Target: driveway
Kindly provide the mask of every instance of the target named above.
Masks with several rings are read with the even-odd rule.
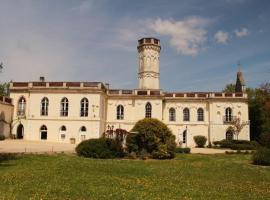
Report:
[[[3,140],[5,141],[0,141],[0,153],[4,153],[2,152],[9,153],[45,153],[62,152],[68,152],[73,153],[75,150],[76,145],[74,144],[57,143],[44,141],[36,141],[16,140]]]

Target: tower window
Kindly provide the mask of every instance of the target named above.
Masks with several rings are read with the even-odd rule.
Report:
[[[124,109],[123,105],[118,105],[117,108],[117,117],[116,115],[117,119],[118,120],[123,120],[124,118]]]
[[[145,107],[145,118],[151,118],[152,116],[152,107],[150,103],[148,102]]]

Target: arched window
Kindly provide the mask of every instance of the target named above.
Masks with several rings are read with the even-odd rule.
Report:
[[[228,122],[232,121],[232,110],[229,106],[227,109],[226,107],[225,114],[225,120]]]
[[[197,120],[200,121],[204,121],[204,110],[201,108],[200,107],[197,111]]]
[[[41,101],[41,116],[48,116],[48,108],[49,102],[48,98],[44,97]]]
[[[83,125],[80,129],[81,132],[86,132],[86,127],[84,126]]]
[[[184,130],[183,132],[183,136],[182,141],[184,145],[186,143],[187,135],[187,130]]]
[[[83,117],[88,117],[88,111],[89,103],[87,98],[83,98],[81,101],[81,109],[80,116]]]
[[[68,109],[69,103],[67,98],[63,98],[61,101],[61,103],[60,108],[61,106],[60,112],[60,116],[68,116]]]
[[[170,108],[169,111],[169,121],[176,121],[176,112],[174,108]]]
[[[230,129],[226,131],[226,140],[233,140],[233,131]]]
[[[40,134],[41,140],[47,140],[47,128],[44,124],[43,126],[41,126],[40,130]]]
[[[61,126],[60,130],[62,131],[66,131],[66,126],[62,125],[64,126]]]
[[[123,105],[118,105],[117,108],[117,117],[116,115],[117,119],[118,120],[123,120],[124,118],[124,109]]]
[[[145,107],[145,118],[151,118],[152,114],[152,107],[150,103],[148,102]]]
[[[66,129],[67,131],[66,126],[65,127],[64,125],[60,127],[60,136],[63,141],[66,137]]]
[[[82,126],[80,129],[81,142],[82,141],[86,139],[86,131],[87,131],[85,126]]]
[[[185,108],[183,111],[183,121],[190,121],[190,113],[188,108]]]
[[[18,102],[18,106],[17,115],[20,116],[25,116],[26,106],[26,101],[24,97],[21,97]]]

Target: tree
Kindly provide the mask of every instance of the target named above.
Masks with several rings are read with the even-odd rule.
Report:
[[[222,92],[229,93],[234,93],[235,91],[235,84],[229,83],[231,84],[227,84],[223,90]]]
[[[233,132],[236,136],[237,141],[238,139],[238,137],[242,129],[247,125],[248,125],[248,122],[241,121],[241,119],[237,117],[238,118],[233,119],[232,122],[232,127],[231,127],[233,130]]]
[[[9,92],[8,87],[9,89],[9,83],[0,83],[0,96],[9,96]]]
[[[157,119],[152,119],[147,118],[138,121],[133,128],[130,133],[127,137],[127,146],[129,153],[134,152],[138,154],[145,152],[149,153],[153,158],[160,159],[164,159],[173,158],[175,155],[175,147],[176,149],[175,137],[172,133],[170,129],[162,122]]]

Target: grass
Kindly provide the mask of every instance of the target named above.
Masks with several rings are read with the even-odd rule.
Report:
[[[78,157],[74,155],[24,155],[13,159],[0,162],[0,199],[92,199],[190,199],[270,199],[270,167],[257,166],[249,164],[250,155],[178,155],[176,159],[163,161],[155,160],[97,160]]]

